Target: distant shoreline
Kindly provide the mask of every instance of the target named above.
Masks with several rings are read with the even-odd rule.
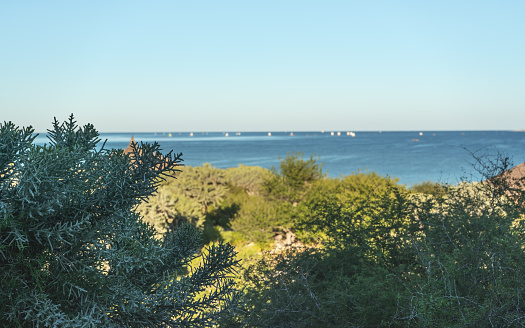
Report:
[[[227,131],[164,131],[109,131],[97,131],[101,134],[158,134],[166,134],[170,133],[175,134],[187,134],[191,133],[196,134],[202,134],[233,133],[232,136],[236,133],[244,134],[245,133],[282,133],[289,134],[290,132],[297,133],[310,133],[327,134],[340,132],[346,134],[347,131],[351,131],[357,133],[417,133],[421,132],[425,133],[456,132],[462,132],[466,133],[475,132],[525,132],[525,129],[518,129],[514,130],[508,129],[510,130],[323,130],[316,131],[298,130],[268,130],[246,131],[229,130]],[[47,131],[34,132],[37,134],[47,135]]]

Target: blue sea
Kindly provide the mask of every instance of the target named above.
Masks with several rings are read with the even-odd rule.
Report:
[[[323,171],[331,177],[338,177],[360,171],[374,171],[378,174],[398,178],[400,183],[410,185],[424,181],[431,181],[455,184],[463,178],[481,179],[472,166],[475,161],[471,153],[477,156],[493,156],[500,153],[510,157],[516,165],[525,162],[525,132],[501,131],[457,131],[355,132],[355,136],[349,135],[347,131],[341,131],[340,135],[335,131],[313,132],[259,132],[225,133],[217,132],[125,133],[101,133],[101,139],[107,140],[106,148],[126,148],[133,134],[136,141],[150,142],[157,141],[164,151],[182,152],[185,165],[198,166],[208,162],[218,168],[236,167],[240,164],[261,166],[265,168],[278,167],[280,158],[285,158],[288,152],[302,152],[306,160],[313,154],[323,164]],[[40,135],[35,142],[41,144],[47,142],[45,135]]]

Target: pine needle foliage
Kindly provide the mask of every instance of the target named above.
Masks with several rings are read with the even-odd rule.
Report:
[[[182,154],[162,154],[158,143],[135,145],[131,157],[120,150],[106,150],[92,124],[78,127],[72,114],[66,122],[60,123],[55,119],[52,130],[48,130],[49,144],[42,146],[32,144],[36,136],[32,127],[20,128],[9,122],[0,125],[0,327],[211,327],[221,315],[234,307],[237,293],[231,278],[238,265],[233,248],[229,244],[219,243],[211,246],[199,255],[201,243],[199,232],[187,223],[157,239],[154,228],[142,220],[135,210],[136,206],[154,193],[163,179],[176,173]],[[193,268],[189,263],[201,263]],[[203,260],[193,261],[201,255]]]

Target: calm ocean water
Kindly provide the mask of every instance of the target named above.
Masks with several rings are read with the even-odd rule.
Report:
[[[399,178],[400,183],[409,185],[428,180],[456,184],[460,178],[474,174],[474,179],[479,179],[471,165],[474,160],[468,151],[474,152],[478,155],[493,155],[499,152],[511,157],[516,165],[525,161],[525,133],[506,131],[462,131],[386,132],[356,132],[355,137],[349,136],[345,130],[340,136],[326,132],[281,132],[272,132],[270,137],[267,132],[246,132],[240,133],[230,132],[228,137],[225,133],[184,133],[137,133],[133,134],[136,141],[152,142],[158,141],[163,150],[182,152],[185,165],[196,166],[208,162],[219,168],[235,167],[239,165],[255,165],[267,168],[279,165],[279,155],[282,159],[289,152],[303,152],[306,159],[315,154],[324,163],[323,171],[333,178],[359,171],[374,171],[379,174]],[[128,146],[132,133],[101,133],[101,139],[107,139],[106,148],[124,148]],[[35,141],[40,144],[47,142],[47,138],[42,134]]]

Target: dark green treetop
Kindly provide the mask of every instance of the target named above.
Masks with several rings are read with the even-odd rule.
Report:
[[[303,160],[303,152],[295,152],[291,154],[289,152],[284,159],[280,160],[279,171],[272,165],[271,172],[274,174],[264,182],[265,188],[272,197],[295,204],[303,200],[306,192],[314,182],[318,181],[326,176],[322,171],[323,163],[318,163],[319,158],[316,159],[313,154],[308,160]]]

